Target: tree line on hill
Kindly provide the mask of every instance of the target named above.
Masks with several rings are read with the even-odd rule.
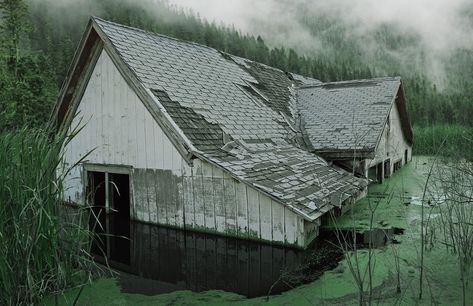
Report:
[[[209,46],[239,56],[260,62],[284,70],[327,81],[361,79],[389,75],[401,75],[406,92],[411,119],[414,125],[421,126],[440,124],[458,124],[468,126],[473,126],[473,73],[463,68],[473,61],[473,51],[465,50],[456,54],[450,67],[461,67],[461,72],[452,71],[447,89],[439,90],[423,71],[402,71],[399,64],[385,53],[370,64],[359,59],[356,42],[345,41],[343,36],[336,31],[324,31],[323,38],[328,50],[340,50],[336,52],[322,52],[311,54],[300,54],[293,49],[283,46],[269,47],[262,37],[245,34],[234,27],[207,21],[197,14],[174,7],[163,1],[155,1],[152,10],[125,0],[105,0],[99,1],[87,0],[55,3],[50,1],[0,0],[1,19],[0,80],[0,130],[10,130],[26,125],[34,127],[44,125],[47,121],[77,45],[90,15],[98,16],[105,19]],[[396,34],[395,29],[384,27],[375,33],[387,48],[398,48],[410,43],[409,38]],[[331,21],[301,16],[301,20],[316,31]]]

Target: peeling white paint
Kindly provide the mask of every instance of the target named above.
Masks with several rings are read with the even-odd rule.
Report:
[[[134,219],[146,222],[242,237],[297,245],[301,247],[305,245],[305,232],[303,219],[279,203],[251,187],[239,182],[218,168],[208,163],[197,159],[192,166],[188,165],[140,100],[122,77],[104,49],[97,62],[76,113],[71,126],[83,126],[82,131],[65,147],[65,160],[70,165],[75,163],[91,151],[85,162],[91,164],[126,166],[131,167],[131,215]],[[84,185],[85,181],[81,175],[82,166],[80,165],[71,171],[65,182],[65,192],[67,200],[80,204],[85,202]]]

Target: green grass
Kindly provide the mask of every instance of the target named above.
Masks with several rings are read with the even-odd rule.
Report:
[[[79,226],[85,223],[84,214],[79,212],[67,220],[61,216],[62,184],[65,172],[56,170],[62,165],[62,152],[63,144],[71,139],[62,131],[53,134],[48,130],[31,130],[26,128],[0,135],[0,301],[0,305],[29,305],[36,304],[46,295],[50,295],[82,282],[89,276],[85,271],[90,271],[92,263],[87,253],[89,231]]]
[[[445,156],[461,157],[473,160],[473,127],[470,127],[458,125],[445,125],[437,124],[429,127],[421,127],[415,126],[413,127],[414,141],[414,154],[419,155],[435,155],[440,149],[440,153]]]

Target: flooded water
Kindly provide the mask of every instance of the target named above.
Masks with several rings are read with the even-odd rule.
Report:
[[[213,289],[218,289],[237,293],[250,297],[267,295],[271,288],[271,294],[276,294],[296,286],[313,281],[324,272],[336,268],[344,253],[337,247],[337,238],[333,232],[324,231],[316,241],[305,251],[238,239],[174,229],[136,222],[129,222],[129,239],[124,243],[125,238],[109,236],[104,243],[114,247],[106,247],[110,265],[120,271],[119,284],[123,292],[151,295],[181,290],[203,291]],[[394,230],[388,231],[375,230],[371,233],[356,235],[356,242],[362,247],[368,243],[370,234],[374,246],[384,246],[390,239],[391,235],[400,234]],[[341,233],[350,238],[351,231]],[[105,258],[97,256],[99,260]]]

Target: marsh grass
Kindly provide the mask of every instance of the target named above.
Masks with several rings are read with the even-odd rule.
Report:
[[[471,162],[454,160],[456,161],[447,161],[437,166],[436,171],[438,174],[434,183],[434,187],[442,196],[436,205],[439,210],[439,224],[444,234],[442,244],[446,245],[448,250],[452,253],[459,263],[460,277],[462,288],[462,297],[463,305],[467,305],[466,293],[468,289],[468,282],[471,272],[471,267],[473,263],[473,166]]]
[[[63,191],[63,181],[68,169],[62,163],[64,147],[77,133],[67,134],[65,130],[53,133],[48,130],[33,130],[25,128],[0,135],[0,301],[0,305],[29,305],[36,304],[46,295],[57,294],[65,289],[85,283],[90,277],[94,264],[88,252],[91,239],[87,224],[87,211],[80,209],[68,214],[62,209]]]
[[[472,144],[473,134],[473,128],[459,125],[444,125],[438,124],[433,126],[423,127],[414,126],[413,131],[415,142],[413,149],[415,155],[437,155],[441,146],[442,150],[440,152],[441,156],[454,157],[459,157],[473,160],[473,148]]]

